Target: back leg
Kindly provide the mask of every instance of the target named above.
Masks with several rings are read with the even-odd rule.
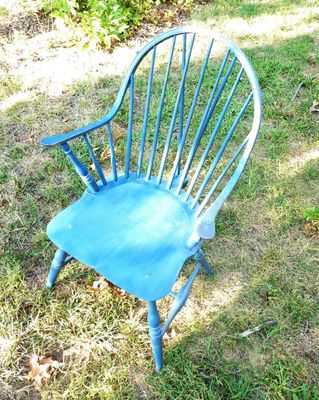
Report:
[[[49,273],[46,285],[47,288],[50,289],[52,288],[61,269],[64,265],[66,257],[67,257],[67,253],[62,250],[60,248],[56,250],[54,257],[52,261]]]
[[[204,253],[200,248],[196,254],[195,254],[193,258],[197,261],[198,261],[201,266],[204,270],[207,275],[209,276],[213,275],[213,269],[208,262]]]

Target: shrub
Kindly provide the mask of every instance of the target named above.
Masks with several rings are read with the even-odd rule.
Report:
[[[162,3],[175,3],[178,7],[189,8],[192,4],[192,0],[106,0],[45,0],[45,12],[52,15],[56,19],[60,19],[65,24],[73,28],[75,34],[81,41],[81,45],[93,47],[100,46],[108,48],[116,41],[126,38],[133,27],[138,27],[143,19],[149,15],[152,7]]]

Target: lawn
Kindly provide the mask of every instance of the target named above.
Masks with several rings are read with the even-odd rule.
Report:
[[[139,48],[167,26],[145,29],[110,53],[102,50],[86,50],[70,45],[68,33],[55,31],[50,22],[34,12],[41,1],[12,3],[8,0],[0,8],[0,115],[0,185],[0,399],[92,399],[319,399],[319,107],[315,102],[319,102],[319,8],[315,1],[259,0],[217,0],[196,6],[186,22],[215,29],[239,45],[251,61],[259,80],[263,96],[263,121],[260,135],[249,164],[236,189],[218,217],[216,237],[204,243],[204,249],[216,273],[213,279],[201,274],[196,280],[190,297],[181,313],[177,316],[164,342],[164,367],[161,374],[155,374],[148,335],[146,303],[122,293],[110,286],[100,291],[87,290],[99,276],[84,265],[74,261],[64,268],[53,291],[44,290],[44,285],[54,250],[45,233],[47,222],[60,210],[78,197],[83,189],[64,156],[58,149],[46,150],[39,142],[41,137],[74,129],[102,117],[111,106],[127,67]],[[60,364],[39,391],[28,377],[32,355],[51,357]],[[240,335],[243,331],[275,319],[278,323],[244,338]],[[161,316],[165,316],[169,306],[165,299],[160,305]],[[124,113],[120,117],[117,134],[121,139]],[[181,275],[181,282],[186,280],[188,268]]]

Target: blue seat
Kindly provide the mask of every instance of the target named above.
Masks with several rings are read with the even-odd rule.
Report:
[[[134,59],[120,88],[116,100],[107,115],[95,122],[71,132],[42,138],[42,143],[48,147],[59,146],[65,154],[86,186],[83,196],[53,218],[47,228],[48,236],[57,247],[49,272],[47,287],[52,288],[62,267],[74,258],[88,265],[114,284],[149,303],[148,319],[151,343],[157,371],[161,370],[163,363],[163,335],[188,298],[193,282],[201,269],[210,276],[213,272],[201,248],[203,241],[215,237],[215,218],[243,172],[256,140],[261,120],[261,94],[254,71],[242,51],[228,40],[212,31],[194,28],[178,28],[160,35],[144,47]],[[187,258],[197,261],[185,285],[176,293],[171,290]],[[156,301],[170,294],[174,299],[165,323],[161,325]],[[106,179],[105,169],[112,172]],[[74,140],[77,144],[70,148]]]
[[[186,259],[194,254],[194,248],[188,247],[188,240],[194,230],[195,219],[193,210],[189,206],[163,187],[156,185],[146,184],[143,179],[122,179],[105,186],[94,196],[86,192],[83,197],[62,211],[49,223],[47,231],[49,237],[57,246],[92,268],[115,284],[131,294],[148,301],[160,299],[169,293]]]

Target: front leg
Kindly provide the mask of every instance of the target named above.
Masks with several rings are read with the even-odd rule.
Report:
[[[160,325],[160,318],[158,310],[157,311],[156,301],[150,301],[149,304],[148,320],[149,326],[149,330],[152,348],[155,362],[156,370],[158,373],[162,369],[163,363],[163,356],[162,331]]]
[[[67,253],[62,250],[60,248],[56,250],[55,255],[52,261],[47,281],[46,286],[49,290],[50,289],[52,288],[61,269],[65,263],[65,260],[67,256]]]

